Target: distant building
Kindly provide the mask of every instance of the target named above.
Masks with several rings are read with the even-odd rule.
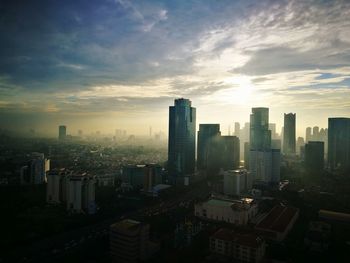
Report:
[[[112,258],[112,262],[128,263],[137,262],[141,261],[146,260],[155,253],[159,250],[159,245],[150,241],[149,238],[150,225],[129,219],[126,219],[113,224],[110,227],[110,251]]]
[[[324,142],[314,141],[309,141],[305,146],[305,167],[307,171],[314,173],[319,173],[323,171],[324,167]]]
[[[299,137],[297,138],[296,147],[296,152],[299,156],[301,152],[301,147],[305,145],[304,139],[303,137]]]
[[[255,227],[259,234],[260,234],[266,239],[277,241],[283,241],[287,235],[294,225],[299,215],[299,209],[291,207],[287,207],[279,205],[276,205]]]
[[[67,135],[66,132],[66,126],[64,125],[60,125],[59,128],[59,139],[61,140],[65,139]]]
[[[206,169],[208,160],[209,148],[210,143],[213,138],[219,135],[221,135],[220,128],[220,124],[200,124],[199,127],[198,135],[197,154],[197,165],[198,169]]]
[[[213,198],[205,202],[195,204],[195,216],[204,219],[216,221],[220,221],[229,223],[237,225],[246,225],[257,213],[257,205],[253,199],[246,198],[236,199],[221,199]]]
[[[210,238],[210,251],[215,258],[215,262],[220,261],[220,258],[222,258],[224,262],[252,262],[257,263],[262,262],[265,255],[266,245],[264,239],[252,233],[239,233],[234,231],[230,229],[221,228],[213,234]]]
[[[252,113],[250,116],[250,149],[253,150],[258,151],[263,150],[267,150],[271,149],[271,132],[269,129],[269,109],[267,108],[252,108]]]
[[[329,118],[328,121],[328,164],[331,170],[350,171],[350,118]]]
[[[244,167],[247,169],[249,169],[249,163],[250,147],[249,142],[245,142],[244,145]]]
[[[296,114],[294,113],[287,113],[289,114],[284,114],[284,127],[283,146],[283,153],[287,155],[291,155],[295,154],[296,150]]]
[[[187,99],[182,98],[175,100],[175,105],[169,107],[169,128],[168,151],[168,171],[173,184],[184,184],[186,180],[185,177],[190,178],[195,171],[195,142],[196,120],[196,109],[191,105],[191,101]]]
[[[247,170],[243,169],[239,169],[237,170],[233,170],[225,171],[224,174],[224,194],[227,195],[234,195],[238,196],[245,192],[246,192],[251,189],[251,185],[252,183],[248,174]]]
[[[281,150],[282,146],[281,148],[282,143],[280,139],[272,139],[271,142],[271,148],[273,149],[277,149]]]
[[[310,141],[311,139],[312,134],[312,130],[311,127],[307,127],[306,130],[306,134],[305,141],[306,143]]]
[[[50,160],[45,158],[44,154],[42,153],[32,152],[34,153],[31,153],[28,159],[27,164],[20,169],[20,181],[22,185],[29,184],[42,184],[46,182],[46,172],[49,171],[50,167]]]

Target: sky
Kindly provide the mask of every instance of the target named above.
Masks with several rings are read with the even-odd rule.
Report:
[[[0,128],[26,132],[33,128],[39,133],[58,136],[58,125],[65,124],[69,134],[76,135],[80,128],[86,133],[97,131],[112,133],[116,129],[124,129],[133,134],[147,134],[151,125],[153,130],[167,132],[168,122],[168,107],[174,103],[174,98],[187,97],[197,109],[197,123],[220,123],[223,134],[227,133],[228,127],[236,121],[243,123],[248,121],[252,107],[270,107],[270,122],[276,123],[279,131],[283,124],[283,113],[294,112],[297,116],[297,135],[305,137],[305,127],[310,126],[327,127],[327,117],[350,117],[350,1],[254,1],[246,0],[194,1],[186,0],[180,1],[80,0],[36,0],[26,1],[0,1]]]

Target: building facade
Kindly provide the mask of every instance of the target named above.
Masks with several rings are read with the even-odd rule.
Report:
[[[64,125],[60,125],[59,128],[59,139],[61,140],[65,139],[67,135],[66,132],[66,126]]]
[[[328,164],[331,170],[350,171],[350,118],[329,118],[328,121]]]
[[[209,146],[212,139],[217,136],[221,135],[220,128],[220,124],[200,124],[199,127],[198,135],[197,154],[197,168],[200,169],[206,169],[207,167],[208,155]]]
[[[182,184],[186,181],[185,177],[190,178],[195,171],[195,141],[196,119],[196,109],[191,105],[191,101],[187,99],[182,98],[175,100],[175,105],[169,107],[169,128],[168,151],[168,170],[171,182],[175,184]]]
[[[317,173],[321,173],[324,168],[324,142],[314,141],[309,141],[305,146],[305,167],[308,172]]]
[[[252,183],[250,179],[251,179],[248,175],[248,173],[246,169],[238,169],[236,170],[229,170],[224,172],[224,194],[234,196],[232,195],[238,196],[246,192],[251,189]]]
[[[296,114],[290,113],[286,114],[284,114],[284,122],[283,149],[283,153],[287,155],[294,155],[296,151]]]

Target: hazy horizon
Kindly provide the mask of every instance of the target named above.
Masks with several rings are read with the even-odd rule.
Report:
[[[40,1],[22,2],[4,1],[0,6],[2,39],[0,46],[0,129],[27,131],[34,128],[37,133],[53,137],[58,135],[58,125],[66,125],[68,134],[76,135],[80,128],[86,134],[93,132],[112,133],[117,129],[122,129],[136,135],[148,134],[150,125],[154,133],[162,130],[167,136],[168,124],[168,107],[172,105],[175,98],[184,97],[190,99],[197,110],[197,131],[199,123],[220,123],[222,134],[227,134],[229,124],[234,131],[234,122],[248,122],[252,107],[270,107],[270,123],[276,123],[279,134],[283,125],[283,113],[296,112],[297,136],[305,137],[305,128],[316,126],[326,129],[328,117],[350,117],[350,69],[350,2],[338,1],[150,1],[135,2],[125,0],[85,1]]]

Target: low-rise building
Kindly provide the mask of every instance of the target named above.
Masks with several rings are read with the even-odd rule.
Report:
[[[240,262],[258,263],[262,261],[264,257],[266,248],[266,244],[264,239],[252,233],[237,233],[234,231],[229,229],[221,228],[210,237],[210,252],[215,256],[216,262],[223,258],[223,261]]]
[[[151,242],[149,239],[149,231],[150,225],[129,219],[125,219],[110,226],[110,250],[113,262],[126,263],[138,262],[138,261],[147,259],[159,250],[159,244]]]
[[[282,206],[277,204],[254,228],[266,239],[277,241],[283,241],[287,235],[294,225],[299,215],[299,209],[291,207]]]
[[[248,198],[234,199],[223,199],[213,198],[205,202],[195,204],[195,216],[204,219],[216,221],[221,221],[231,223],[237,225],[246,225],[250,219],[254,217],[257,213],[258,208],[256,202],[252,199]]]

